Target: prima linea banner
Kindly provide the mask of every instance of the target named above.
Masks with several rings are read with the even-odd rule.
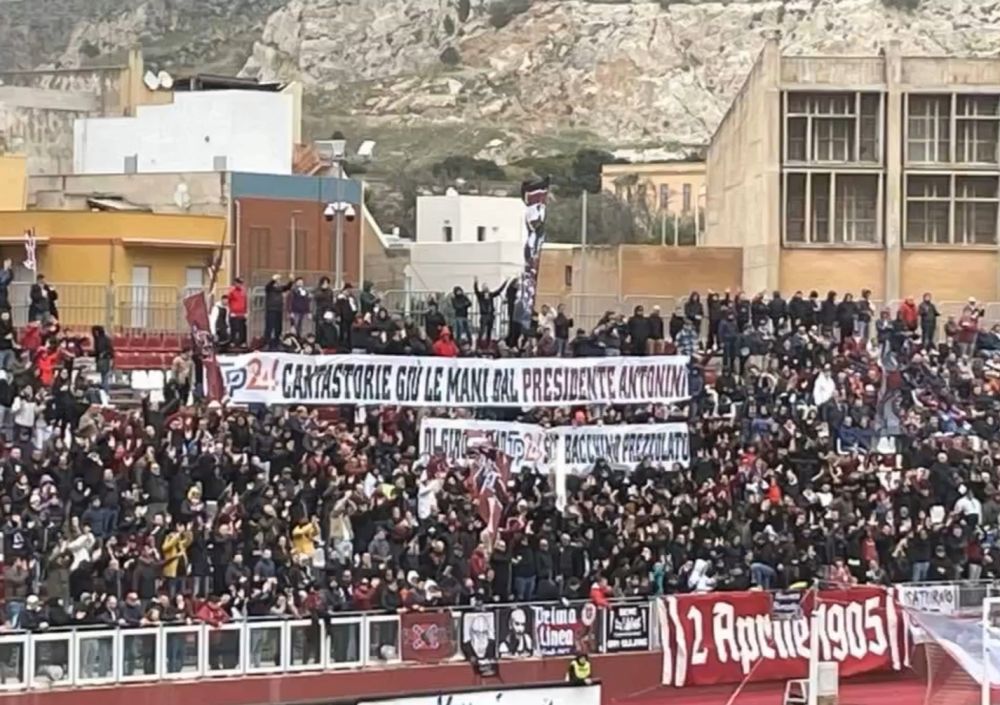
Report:
[[[513,469],[526,465],[547,468],[561,461],[570,471],[588,472],[597,460],[603,459],[612,465],[632,469],[645,459],[668,468],[676,463],[686,468],[689,463],[689,433],[686,423],[675,423],[547,428],[539,425],[510,422],[462,419],[426,418],[420,422],[420,452],[426,454],[441,452],[451,460],[464,458],[472,440],[483,437],[510,458]]]
[[[218,358],[226,391],[233,403],[280,404],[356,404],[367,405],[497,407],[557,406],[577,404],[629,404],[674,403],[688,398],[688,358],[684,356],[647,357],[498,359],[378,356],[374,355],[303,355],[261,352]]]

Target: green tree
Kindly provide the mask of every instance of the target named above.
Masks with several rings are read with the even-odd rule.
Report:
[[[506,176],[504,170],[495,163],[489,160],[475,158],[463,155],[452,155],[431,166],[431,172],[435,178],[452,181],[459,178],[469,180],[505,180]]]
[[[645,243],[650,241],[650,234],[643,220],[629,204],[607,193],[587,194],[587,245],[609,245]],[[582,193],[572,196],[554,197],[547,210],[546,223],[547,238],[552,242],[581,243]]]

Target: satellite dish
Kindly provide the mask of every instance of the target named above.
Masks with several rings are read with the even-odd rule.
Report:
[[[144,76],[144,83],[149,90],[155,90],[159,87],[160,83],[160,79],[156,74],[151,71],[147,71]]]
[[[159,86],[165,90],[169,90],[173,88],[174,82],[172,76],[168,72],[161,70],[157,75]]]
[[[367,159],[371,158],[376,144],[374,140],[364,140],[359,147],[357,151],[357,155],[362,158]]]

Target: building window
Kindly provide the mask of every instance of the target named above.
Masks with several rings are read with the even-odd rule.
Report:
[[[571,288],[573,284],[573,269],[571,265],[566,265],[564,268],[564,284],[566,288]]]
[[[449,225],[443,226],[443,235],[444,241],[449,243],[453,241],[453,228]]]
[[[811,203],[810,226],[811,242],[821,244],[830,242],[829,222],[830,212],[830,188],[831,178],[830,174],[815,173],[810,176],[810,191]]]
[[[670,186],[667,184],[661,184],[659,187],[659,209],[665,211],[669,209],[670,205]]]
[[[849,161],[849,156],[852,150],[854,121],[850,119],[836,118],[824,118],[813,120],[813,161],[840,162]]]
[[[955,215],[953,244],[995,244],[997,240],[997,211],[998,203],[997,178],[984,176],[955,176]]]
[[[682,187],[682,209],[685,214],[690,212],[692,207],[692,187],[690,183],[684,183]]]
[[[786,110],[784,118],[784,148],[785,160],[791,162],[844,162],[877,163],[881,161],[880,129],[883,99],[882,94],[850,92],[830,94],[791,92],[786,94]]]
[[[906,241],[911,244],[967,245],[991,245],[997,243],[997,223],[1000,194],[997,176],[929,175],[908,174],[906,181]]]
[[[880,236],[880,183],[881,175],[872,173],[809,172],[811,173],[785,173],[784,216],[784,240],[789,244],[841,245],[878,243]]]
[[[956,145],[955,162],[980,163],[996,164],[998,160],[997,155],[998,129],[998,95],[957,95],[955,100],[956,108]]]
[[[270,245],[271,233],[270,229],[265,227],[255,227],[251,226],[248,233],[250,256],[249,269],[252,273],[257,270],[266,270],[275,268],[271,262],[271,249]]]
[[[907,130],[907,161],[924,163],[949,162],[950,122],[950,97],[933,95],[909,95],[908,99]]]
[[[787,159],[791,161],[807,161],[807,141],[806,137],[808,128],[808,119],[804,117],[794,117],[787,120],[787,134],[786,139]]]
[[[920,176],[910,175],[907,179],[906,231],[908,243],[947,244],[949,240],[950,177],[946,176]]]
[[[806,174],[786,174],[785,215],[785,238],[787,242],[796,243],[805,243],[805,203]]]
[[[877,175],[838,174],[835,181],[834,220],[835,228],[834,241],[840,243],[851,243],[855,242],[874,243],[877,239],[877,215],[878,179]]]
[[[486,226],[477,226],[477,242],[486,242]]]
[[[875,163],[879,162],[879,130],[881,97],[877,94],[861,94],[861,112],[859,124],[859,150],[858,161]]]

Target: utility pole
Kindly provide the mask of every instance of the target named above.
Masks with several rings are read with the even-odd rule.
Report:
[[[581,250],[581,280],[580,293],[584,295],[587,284],[587,265],[588,211],[588,193],[585,189],[582,191],[581,208],[581,230],[580,234]]]

